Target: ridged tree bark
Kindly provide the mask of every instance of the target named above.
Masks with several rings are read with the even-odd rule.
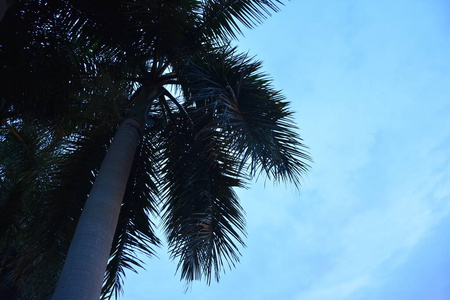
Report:
[[[119,128],[100,168],[99,173],[94,183],[84,208],[75,232],[53,299],[58,300],[99,300],[103,279],[109,257],[122,202],[135,153],[140,135],[140,122],[130,118],[125,120]]]

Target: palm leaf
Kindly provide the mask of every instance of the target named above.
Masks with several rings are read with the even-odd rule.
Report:
[[[237,54],[235,48],[225,47],[217,48],[215,52],[196,57],[185,71],[181,79],[186,87],[184,91],[188,100],[187,105],[194,106],[204,111],[213,110],[216,121],[221,127],[221,131],[231,146],[231,151],[240,158],[242,168],[247,167],[251,175],[255,175],[262,170],[271,178],[278,182],[289,180],[298,186],[302,175],[308,168],[308,162],[310,158],[302,141],[298,134],[291,112],[286,101],[279,91],[275,91],[271,86],[270,79],[264,74],[260,72],[261,63],[250,58],[244,54]]]
[[[229,0],[223,1],[215,0],[201,1],[201,24],[196,30],[195,34],[200,34],[208,38],[218,38],[225,41],[230,37],[232,38],[236,38],[238,34],[242,34],[241,28],[239,23],[248,28],[252,28],[256,25],[260,23],[274,12],[279,11],[278,5],[280,5],[282,1],[252,0]]]
[[[17,129],[22,139],[19,148],[11,160],[2,159],[6,177],[13,178],[11,172],[17,173],[17,178],[12,186],[12,192],[6,201],[16,207],[13,211],[7,210],[12,207],[8,205],[2,209],[2,214],[13,213],[5,227],[1,250],[2,265],[0,274],[6,272],[12,275],[14,286],[18,287],[24,297],[32,298],[40,295],[43,300],[49,294],[58,269],[54,267],[62,257],[57,248],[64,244],[64,238],[60,235],[59,226],[54,227],[48,226],[47,220],[53,220],[55,211],[51,199],[51,193],[58,184],[59,163],[61,162],[60,141],[48,139],[51,134],[47,129],[36,126]],[[47,215],[42,219],[42,210],[46,211]],[[23,192],[15,193],[13,192],[23,188]],[[11,147],[1,149],[10,151]],[[4,138],[8,141],[8,134]],[[43,134],[48,138],[43,139]],[[59,225],[57,222],[51,225]],[[31,153],[32,159],[29,159]]]
[[[179,260],[178,267],[181,271],[181,277],[189,282],[193,280],[199,280],[204,276],[209,284],[213,275],[218,280],[225,266],[233,266],[239,259],[239,245],[245,245],[240,235],[245,234],[244,229],[245,223],[242,210],[233,188],[243,186],[243,178],[237,172],[236,165],[233,160],[221,146],[222,141],[201,138],[198,134],[204,126],[205,119],[193,114],[189,116],[196,121],[194,127],[174,123],[165,134],[166,144],[164,153],[165,159],[165,195],[163,220],[172,258]]]

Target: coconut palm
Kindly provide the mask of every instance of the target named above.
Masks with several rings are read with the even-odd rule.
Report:
[[[54,299],[98,299],[103,282],[105,297],[120,289],[121,269],[140,263],[132,256],[135,249],[151,254],[151,245],[158,245],[147,215],[160,209],[172,256],[178,260],[182,278],[189,280],[205,278],[209,282],[214,275],[217,280],[224,265],[233,265],[239,260],[239,246],[243,244],[244,221],[234,188],[245,186],[250,178],[262,171],[278,182],[288,180],[298,185],[308,159],[294,125],[286,102],[278,91],[273,90],[267,77],[260,70],[260,63],[228,46],[228,38],[234,38],[240,23],[251,28],[277,6],[270,1],[118,1],[63,1],[48,19],[57,19],[71,37],[70,47],[78,40],[85,39],[87,47],[76,48],[81,54],[73,57],[82,58],[85,73],[93,74],[97,83],[101,67],[106,66],[111,82],[125,79],[137,82],[139,86],[127,103],[115,107],[127,108],[122,115],[123,120],[116,133],[100,168],[98,160],[82,170],[92,170],[98,174],[90,192],[80,192],[89,195],[79,220],[77,214],[58,214],[60,219],[78,224],[55,294]],[[48,193],[55,199],[62,195],[67,196],[71,185],[65,174],[70,172],[86,145],[91,145],[96,132],[100,127],[95,122],[101,112],[97,111],[85,122],[77,122],[56,149],[73,145],[68,152],[62,154],[66,163],[56,177],[61,178]],[[13,96],[4,96],[8,110],[29,111],[30,101],[7,100]],[[81,187],[89,187],[90,177],[78,178]],[[112,132],[114,122],[105,122],[104,132]],[[109,135],[105,133],[106,140],[98,145],[109,144]],[[85,87],[70,91],[94,91]],[[67,110],[67,103],[62,103],[63,111]],[[72,85],[73,76],[65,81]],[[90,102],[93,97],[87,96],[85,102]],[[39,108],[49,107],[36,102]],[[55,115],[46,118],[55,120]]]

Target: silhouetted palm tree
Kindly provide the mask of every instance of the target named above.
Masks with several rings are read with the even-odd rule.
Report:
[[[58,256],[71,237],[70,228],[76,223],[77,227],[55,295],[55,299],[97,299],[103,282],[103,296],[108,297],[120,289],[123,269],[140,263],[133,254],[136,249],[151,255],[151,245],[158,245],[148,214],[160,211],[172,256],[178,259],[182,278],[190,281],[205,276],[208,283],[213,275],[218,280],[223,265],[234,265],[239,259],[238,244],[243,244],[244,222],[240,205],[233,189],[244,186],[251,177],[263,170],[271,179],[299,184],[301,174],[306,170],[308,157],[297,133],[285,100],[260,70],[260,64],[227,45],[239,30],[239,22],[250,28],[278,7],[271,1],[123,1],[62,1],[58,4],[41,1],[16,8],[16,17],[29,22],[30,44],[39,49],[55,49],[55,55],[48,58],[56,64],[49,69],[39,53],[32,60],[37,65],[35,69],[48,76],[54,70],[62,73],[31,87],[27,84],[1,95],[9,138],[15,139],[17,147],[34,160],[48,146],[48,157],[61,159],[62,165],[48,164],[43,180],[45,188],[33,187],[30,193],[34,196],[40,188],[47,199],[35,199],[26,194],[21,198],[32,199],[33,212],[57,211],[53,220],[31,216],[31,220],[47,220],[46,225],[37,227],[56,226],[48,240]],[[33,152],[20,134],[14,135],[12,121],[19,127],[26,123],[44,119],[52,122],[40,132],[51,137],[44,140],[44,146],[35,146]],[[117,112],[121,112],[122,120],[100,168],[100,159],[111,139]],[[33,251],[49,248],[41,243],[40,247],[28,248],[31,253],[10,268],[24,272],[23,262],[37,254]],[[36,172],[29,178],[17,181],[12,186],[20,191],[29,188],[29,179],[38,176]],[[133,93],[133,85],[125,83],[112,98],[114,85],[124,81],[139,83]],[[78,221],[83,194],[89,196]],[[32,227],[24,220],[19,220],[19,230]],[[19,42],[17,53],[31,56]],[[11,51],[4,57],[14,57],[13,47],[9,45],[2,51]],[[11,65],[3,71],[8,74],[18,66]],[[62,61],[67,61],[68,70],[59,68]],[[92,173],[98,173],[90,192]],[[83,111],[67,114],[72,106]],[[29,244],[25,237],[16,241],[21,244]],[[6,34],[15,35],[6,27],[2,27]],[[129,101],[123,101],[127,93],[132,95]],[[47,97],[32,99],[47,92]],[[36,115],[36,110],[42,110],[46,114]],[[35,93],[42,86],[45,92]],[[3,23],[15,22],[5,18]],[[10,172],[4,178],[13,178]],[[34,232],[27,237],[40,235]],[[95,152],[95,157],[85,158]]]

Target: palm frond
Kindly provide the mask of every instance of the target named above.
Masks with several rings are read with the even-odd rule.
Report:
[[[22,139],[16,153],[9,159],[2,158],[4,173],[10,182],[11,191],[6,201],[7,205],[2,208],[2,214],[12,213],[3,229],[1,248],[1,273],[7,269],[12,276],[13,284],[26,297],[33,295],[41,295],[44,300],[46,295],[51,293],[52,281],[56,278],[54,265],[60,257],[55,249],[55,244],[48,244],[49,238],[58,242],[58,246],[64,243],[56,233],[59,227],[46,227],[46,222],[36,222],[37,219],[44,221],[48,218],[52,218],[51,213],[56,211],[50,209],[46,210],[48,214],[43,220],[40,215],[40,208],[52,206],[49,195],[58,183],[59,165],[61,161],[60,142],[56,140],[51,141],[48,129],[37,126],[23,128],[18,126],[18,132]],[[10,151],[13,145],[8,145],[6,149],[2,147],[2,152],[6,150]],[[47,232],[42,234],[43,226]],[[8,141],[7,134],[4,140]],[[15,208],[11,211],[11,205]],[[42,138],[45,134],[47,139]],[[37,238],[36,233],[41,235]],[[16,179],[11,182],[12,177]]]
[[[212,0],[208,1],[202,1],[201,14],[202,17],[201,24],[196,30],[195,34],[201,34],[205,37],[211,38],[212,37],[226,41],[229,37],[236,38],[238,34],[242,34],[240,23],[247,28],[253,28],[273,13],[279,11],[279,5],[282,5],[281,1],[261,0],[225,0],[227,1]]]
[[[218,123],[222,124],[221,129],[231,147],[231,151],[241,158],[241,168],[248,168],[251,175],[255,175],[263,171],[271,178],[278,182],[289,180],[299,187],[302,174],[307,171],[310,158],[302,141],[299,136],[287,102],[279,91],[273,90],[270,79],[260,71],[261,63],[250,58],[244,54],[237,54],[235,48],[223,47],[217,49],[215,53],[201,56],[194,60],[182,76],[187,100],[187,105],[191,105],[204,111],[213,110]]]
[[[222,147],[220,138],[216,140],[202,138],[199,129],[204,128],[205,118],[190,116],[197,121],[194,127],[175,124],[166,132],[165,163],[165,196],[163,221],[169,244],[169,249],[172,258],[179,260],[178,268],[181,272],[181,278],[188,281],[199,280],[204,276],[209,284],[213,276],[218,280],[225,266],[233,267],[239,259],[239,249],[244,243],[241,236],[245,234],[243,212],[233,188],[243,187],[243,179],[237,171],[235,162]]]

